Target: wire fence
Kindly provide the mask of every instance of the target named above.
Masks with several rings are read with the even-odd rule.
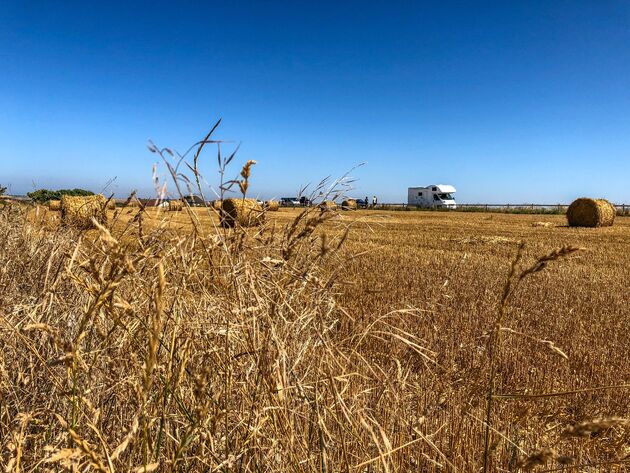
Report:
[[[498,204],[472,203],[457,203],[457,209],[430,208],[402,203],[382,203],[384,204],[371,205],[367,208],[386,210],[416,210],[435,211],[490,212],[522,213],[541,214],[565,214],[569,204]],[[617,215],[630,215],[630,204],[613,204],[617,211]]]

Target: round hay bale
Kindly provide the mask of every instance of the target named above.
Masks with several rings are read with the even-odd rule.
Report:
[[[212,203],[212,208],[218,211],[221,210],[222,206],[222,200],[214,200]]]
[[[107,199],[106,208],[109,210],[115,210],[116,208],[116,201],[112,198],[108,200]]]
[[[264,222],[264,215],[262,206],[254,199],[232,198],[223,200],[220,213],[222,226],[228,228],[236,227],[238,225],[243,227],[258,226]]]
[[[182,211],[183,209],[183,202],[180,200],[170,200],[168,204],[168,210],[171,211]]]
[[[357,210],[357,203],[355,199],[348,199],[343,201],[341,206],[343,211],[344,210]]]
[[[576,227],[597,227],[612,226],[616,215],[616,211],[613,205],[605,199],[600,199],[580,198],[571,203],[567,210],[566,214],[569,226]]]
[[[70,196],[64,195],[61,199],[61,217],[64,224],[83,229],[88,229],[93,227],[93,217],[98,223],[103,224],[107,222],[106,205],[106,200],[104,196],[99,194],[91,196]]]
[[[268,211],[279,211],[280,205],[278,201],[270,200],[269,201],[265,201],[264,205],[264,209]]]
[[[48,201],[48,209],[51,211],[60,211],[61,209],[61,201],[59,200],[52,200]]]
[[[321,211],[333,211],[337,210],[337,206],[336,202],[332,201],[323,201],[319,206]]]

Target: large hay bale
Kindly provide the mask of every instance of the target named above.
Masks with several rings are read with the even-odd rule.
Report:
[[[109,210],[115,210],[116,208],[116,201],[112,198],[111,198],[107,200],[106,204],[106,208]]]
[[[214,200],[212,203],[212,208],[218,211],[221,210],[222,206],[222,200]]]
[[[279,211],[280,205],[278,201],[270,200],[269,201],[265,201],[264,205],[264,209],[268,211]]]
[[[182,211],[183,207],[183,202],[180,200],[170,200],[168,204],[168,210],[171,211]]]
[[[342,210],[356,210],[358,206],[357,207],[357,203],[355,199],[347,199],[342,202]]]
[[[99,194],[91,196],[70,196],[64,195],[61,199],[61,217],[64,224],[83,229],[88,229],[93,227],[93,218],[98,222],[102,224],[107,223],[106,204],[106,200],[104,196]]]
[[[337,210],[337,204],[333,201],[323,201],[319,206],[320,210],[323,211],[333,211]]]
[[[61,209],[61,201],[59,200],[49,200],[48,203],[48,209],[51,211],[60,211]]]
[[[588,227],[601,227],[613,225],[616,213],[614,206],[605,199],[580,198],[571,203],[567,210],[566,214],[569,226]]]
[[[234,227],[238,225],[243,227],[258,226],[264,222],[264,215],[262,206],[254,199],[230,198],[222,201],[220,214],[221,218],[221,225],[224,227]]]

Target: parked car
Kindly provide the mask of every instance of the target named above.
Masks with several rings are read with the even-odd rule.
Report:
[[[358,208],[367,208],[369,204],[368,203],[365,199],[356,199],[356,203]]]
[[[204,201],[200,196],[194,195],[187,195],[189,196],[184,196],[183,200],[185,200],[187,204],[191,207],[205,207],[206,205]]]
[[[281,206],[286,206],[291,207],[296,206],[300,206],[300,201],[296,198],[298,197],[281,197],[280,202]]]

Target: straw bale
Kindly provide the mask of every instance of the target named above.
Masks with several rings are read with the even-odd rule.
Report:
[[[604,199],[579,198],[572,203],[567,210],[566,214],[569,226],[588,227],[597,227],[612,226],[614,222],[616,211],[614,207],[611,203]]]
[[[269,201],[265,201],[264,206],[265,210],[270,211],[279,211],[280,205],[278,201],[270,200]]]
[[[264,222],[264,215],[262,207],[255,199],[231,198],[222,201],[221,212],[221,225],[224,227],[234,227],[238,225],[243,227],[258,226]]]
[[[356,210],[358,206],[357,207],[357,203],[355,199],[347,199],[342,202],[342,210]]]
[[[319,206],[321,211],[333,211],[337,210],[337,204],[333,201],[323,201]]]
[[[70,196],[64,195],[61,199],[61,217],[64,224],[84,229],[88,229],[93,227],[92,217],[101,224],[107,223],[106,204],[106,200],[104,196],[99,194],[91,196]]]
[[[168,204],[168,210],[171,211],[182,211],[183,209],[183,202],[180,200],[170,200]]]
[[[59,200],[52,200],[48,201],[48,209],[52,211],[60,211],[61,209],[61,201]]]

